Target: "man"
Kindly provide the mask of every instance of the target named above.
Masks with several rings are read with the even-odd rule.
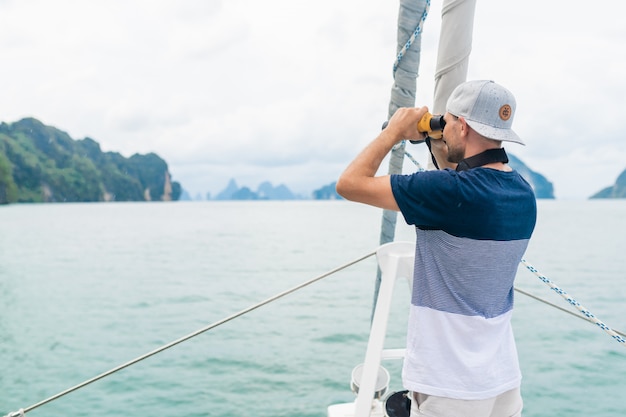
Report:
[[[375,176],[384,157],[396,143],[404,139],[422,140],[427,134],[417,131],[417,123],[428,111],[427,107],[398,109],[379,136],[357,156],[337,181],[337,192],[347,199],[401,212],[406,222],[416,226],[416,247],[414,279],[403,371],[403,384],[411,393],[411,416],[448,417],[512,417],[521,415],[522,401],[520,392],[521,376],[515,343],[510,322],[513,305],[513,284],[518,265],[525,251],[536,222],[536,201],[531,186],[510,167],[501,141],[524,143],[511,128],[516,108],[515,98],[508,90],[491,81],[469,81],[458,86],[448,99],[442,140],[431,139],[431,149],[440,169],[405,175]]]

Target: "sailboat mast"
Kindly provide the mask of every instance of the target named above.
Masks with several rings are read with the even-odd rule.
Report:
[[[397,37],[397,57],[393,67],[394,82],[391,89],[391,94],[388,111],[388,119],[392,117],[398,108],[415,106],[416,84],[420,61],[422,28],[430,7],[430,0],[400,0]],[[397,218],[397,212],[389,210],[383,210],[380,238],[380,245],[394,241]],[[389,161],[389,174],[401,174],[406,144],[403,142],[392,149]],[[374,305],[375,307],[381,282],[381,272],[379,268],[376,278],[374,296]]]

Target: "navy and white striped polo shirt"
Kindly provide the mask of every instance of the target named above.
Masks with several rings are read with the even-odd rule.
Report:
[[[460,172],[445,170],[420,172],[410,175],[392,175],[390,180],[394,196],[407,223],[417,227],[414,281],[403,373],[405,389],[431,395],[462,399],[486,399],[520,386],[521,376],[510,320],[513,304],[513,283],[519,263],[525,251],[536,222],[536,201],[531,186],[515,171],[507,172],[486,168],[476,168]]]

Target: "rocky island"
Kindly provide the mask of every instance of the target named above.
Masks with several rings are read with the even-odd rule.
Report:
[[[75,141],[66,133],[51,126],[47,126],[33,118],[26,118],[12,124],[0,123],[0,204],[20,202],[90,202],[113,201],[165,201],[178,200],[181,192],[180,184],[172,181],[166,162],[157,155],[153,153],[143,155],[137,154],[127,158],[115,152],[103,152],[97,142],[90,138]]]

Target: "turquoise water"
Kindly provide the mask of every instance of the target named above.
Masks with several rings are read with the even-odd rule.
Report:
[[[379,241],[380,210],[347,202],[300,201],[296,202],[222,202],[19,205],[0,207],[0,300],[3,310],[0,316],[0,415],[29,406],[103,372],[372,251]],[[351,370],[364,360],[375,275],[375,263],[372,258],[352,267],[57,400],[33,410],[27,416],[100,416],[123,415],[197,416],[325,416],[327,405],[354,400],[350,387]],[[622,397],[626,389],[626,349],[596,327],[522,295],[517,295],[514,322],[524,377],[525,416],[556,416],[589,415],[604,417],[626,415]],[[538,226],[525,258],[611,327],[626,330],[626,201],[539,201]],[[405,285],[397,285],[386,347],[403,347],[408,297]],[[567,304],[522,266],[516,285],[567,308]],[[399,363],[384,363],[392,374],[391,390],[400,390]],[[396,240],[413,240],[413,231],[400,220]]]

